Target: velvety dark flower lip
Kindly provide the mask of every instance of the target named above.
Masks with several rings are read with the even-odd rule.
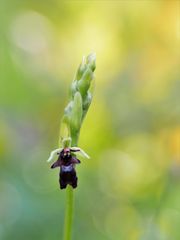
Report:
[[[78,180],[75,168],[75,165],[80,163],[80,160],[76,158],[75,153],[77,154],[79,153],[83,156],[87,158],[89,158],[89,156],[81,149],[77,147],[69,147],[71,148],[66,147],[64,148],[54,149],[56,150],[52,151],[48,160],[48,162],[52,160],[55,156],[59,155],[57,160],[51,165],[52,170],[53,169],[57,167],[60,167],[59,178],[59,182],[61,190],[66,188],[68,184],[75,188],[77,187],[77,182]]]

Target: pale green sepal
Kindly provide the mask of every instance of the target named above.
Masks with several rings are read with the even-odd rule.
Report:
[[[53,160],[56,155],[57,157],[57,153],[60,153],[61,152],[63,148],[59,148],[54,150],[50,153],[50,156],[47,161],[48,162],[52,161]]]
[[[78,154],[77,155],[79,154],[84,157],[90,159],[90,157],[85,151],[78,147],[72,147],[69,149],[76,150],[78,151],[74,154]]]
[[[66,137],[68,138],[64,138],[62,141],[63,148],[67,148],[71,146],[72,139],[70,138],[72,137]]]

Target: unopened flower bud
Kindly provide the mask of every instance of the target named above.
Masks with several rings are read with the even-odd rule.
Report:
[[[92,95],[88,90],[88,92],[83,101],[83,119],[84,117],[85,116],[90,105],[92,100]]]
[[[78,90],[77,89],[77,80],[74,80],[71,85],[70,92],[71,98],[73,99],[75,94]]]
[[[74,97],[73,105],[71,114],[70,119],[70,123],[71,133],[73,133],[78,132],[81,126],[82,116],[82,98],[80,93],[78,92],[77,91]]]
[[[85,97],[90,86],[91,81],[93,78],[93,73],[92,71],[88,66],[82,77],[78,82],[78,88],[83,98]]]
[[[82,64],[80,64],[76,74],[76,80],[80,80],[86,68],[86,59],[84,55],[81,63]]]
[[[87,56],[87,64],[91,69],[93,71],[93,73],[96,67],[96,54],[94,53],[90,54]]]

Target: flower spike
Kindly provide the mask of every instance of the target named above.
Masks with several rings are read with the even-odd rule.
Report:
[[[46,161],[56,160],[50,168],[60,167],[59,180],[60,188],[63,189],[68,185],[72,186],[72,188],[76,188],[78,180],[75,167],[81,161],[75,157],[80,155],[85,158],[90,158],[86,152],[82,149],[78,147],[78,141],[82,124],[89,108],[92,100],[92,86],[94,78],[94,73],[96,66],[96,53],[91,53],[86,57],[84,56],[80,65],[76,73],[73,81],[70,87],[70,93],[69,100],[64,110],[64,114],[61,121],[60,127],[60,131],[59,148],[52,151],[48,160]]]

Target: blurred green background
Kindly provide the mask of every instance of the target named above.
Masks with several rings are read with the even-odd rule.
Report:
[[[76,70],[83,56],[96,51],[97,57],[96,84],[93,101],[82,128],[79,145],[91,156],[91,160],[83,160],[77,168],[79,179],[79,185],[75,192],[75,208],[73,234],[73,240],[180,240],[180,96],[179,65],[180,14],[178,1],[132,1],[64,1],[46,0],[42,1],[14,0],[1,0],[0,4],[0,77],[1,81],[0,90],[0,133],[0,240],[7,240],[50,240],[62,239],[65,201],[65,191],[60,191],[58,183],[58,169],[52,171],[46,161],[51,150],[57,147],[60,120],[68,99],[67,92]]]

